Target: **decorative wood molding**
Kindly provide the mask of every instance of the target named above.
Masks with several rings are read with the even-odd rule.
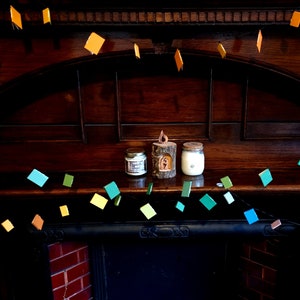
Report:
[[[114,9],[100,10],[51,10],[51,17],[52,25],[69,27],[100,26],[114,26],[118,28],[121,26],[139,26],[168,25],[193,25],[214,26],[216,25],[225,26],[236,25],[234,26],[249,25],[288,25],[294,10],[285,8],[257,9],[241,8],[243,9],[196,9],[175,9],[141,10],[137,9],[119,10]],[[26,24],[33,26],[42,26],[42,11],[34,10],[20,12],[23,16],[24,27],[26,30]],[[4,22],[11,22],[9,12],[0,11],[0,19]]]

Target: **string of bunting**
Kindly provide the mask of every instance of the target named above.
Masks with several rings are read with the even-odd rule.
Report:
[[[84,48],[94,55],[98,55],[105,41],[103,37],[94,32],[92,32],[89,36],[84,46]],[[22,19],[21,14],[10,4],[10,14],[13,28],[19,29],[23,30]],[[179,49],[177,49],[174,55],[174,59],[177,67],[178,72],[183,70],[183,65],[184,65],[182,57]],[[290,20],[290,26],[295,27],[299,27],[300,23],[300,11],[294,11]],[[50,10],[48,7],[42,10],[43,24],[51,24],[51,15]],[[256,46],[259,53],[261,52],[263,37],[262,31],[260,28],[257,35]],[[226,58],[227,53],[226,49],[221,41],[219,41],[217,47],[218,51],[222,59]],[[133,47],[136,59],[141,59],[139,47],[136,43],[133,43]]]
[[[238,200],[246,203],[249,208],[243,211],[245,218],[249,225],[259,221],[258,212],[260,212],[270,217],[275,220],[270,224],[272,229],[275,229],[281,225],[281,220],[257,208],[252,207],[237,195],[229,190],[234,186],[229,176],[225,176],[219,179],[221,181],[215,184],[220,188],[224,188],[226,192],[223,195],[228,205],[229,205]],[[115,181],[112,181],[103,187],[106,193],[106,197],[96,192],[91,196],[90,204],[102,210],[104,210],[109,201],[113,201],[115,206],[119,206],[122,198],[121,192]],[[41,188],[48,181],[49,177],[43,173],[34,168],[26,178]],[[149,220],[157,215],[155,208],[148,202],[142,205],[139,209],[146,219]],[[218,203],[206,192],[198,201],[210,212]],[[270,184],[274,180],[269,167],[258,174],[264,187]],[[192,185],[192,181],[185,180],[183,183],[181,194],[181,199],[186,199],[190,197]],[[43,218],[38,214],[36,214],[31,223],[37,230],[42,230],[44,222]],[[71,189],[74,181],[74,176],[70,174],[66,173],[63,180],[62,185]],[[14,229],[13,223],[8,219],[6,219],[1,224],[4,229],[8,232]],[[59,208],[62,218],[70,215],[68,205],[60,205]],[[182,200],[178,200],[175,205],[174,208],[183,213],[185,209],[185,205]],[[153,187],[153,182],[149,182],[146,194],[148,196],[152,193]],[[298,166],[300,166],[300,159],[298,162]],[[298,223],[293,222],[291,223],[299,225]]]
[[[92,31],[83,47],[94,55],[98,55],[105,41],[103,37]],[[104,186],[109,199],[113,201],[115,206],[119,206],[121,199],[121,193],[115,181],[113,181]],[[216,185],[227,189],[223,196],[229,205],[235,201],[237,196],[230,192],[230,189],[233,185],[229,176],[226,176],[220,179],[221,182]],[[36,169],[33,169],[31,173],[26,178],[40,187],[43,187],[49,177]],[[13,29],[23,29],[22,18],[20,13],[11,5],[10,8],[10,13]],[[91,204],[102,210],[104,210],[109,200],[105,197],[95,192],[90,201]],[[218,203],[207,193],[198,200],[210,212]],[[260,220],[257,214],[258,209],[250,207],[248,210],[244,211],[244,216],[250,225]],[[140,207],[140,212],[149,220],[158,214],[149,202]],[[265,188],[273,179],[272,174],[268,168],[258,174]],[[177,49],[174,55],[174,59],[177,67],[178,72],[183,70],[183,60],[179,49]],[[38,230],[42,230],[44,222],[43,218],[37,213],[32,220],[32,225]],[[181,197],[187,198],[190,196],[192,181],[184,181],[182,190]],[[300,23],[300,11],[294,11],[290,21],[290,26],[295,27],[299,27]],[[49,7],[42,10],[43,24],[51,24],[51,16]],[[63,182],[64,186],[71,188],[74,180],[74,176],[69,174],[65,174]],[[261,52],[262,43],[263,39],[262,30],[260,29],[257,36],[256,46],[259,53]],[[218,41],[217,49],[222,58],[226,58],[227,53],[223,43]],[[9,232],[15,228],[10,220],[6,219],[1,224],[4,229]],[[69,210],[67,205],[63,205],[59,207],[62,217],[69,216]],[[178,200],[174,207],[182,213],[185,209],[185,204]],[[134,42],[133,47],[136,58],[140,60],[140,55],[139,46]],[[280,219],[275,219],[270,228],[274,229],[281,225]],[[153,183],[149,183],[146,194],[150,195],[153,188]],[[300,159],[297,165],[300,166]]]

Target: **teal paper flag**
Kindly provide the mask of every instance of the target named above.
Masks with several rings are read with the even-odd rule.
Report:
[[[199,201],[209,210],[211,210],[217,203],[207,194],[205,194]]]
[[[273,179],[271,173],[269,169],[266,169],[260,173],[259,174],[260,177],[264,187],[266,187]]]
[[[112,181],[112,182],[104,186],[104,188],[108,195],[111,200],[113,199],[120,194],[120,191],[116,183],[114,182],[116,181]]]
[[[185,206],[182,202],[178,201],[176,204],[176,208],[182,212],[184,211],[185,207]]]

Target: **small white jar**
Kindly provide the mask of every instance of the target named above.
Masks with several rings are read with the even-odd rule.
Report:
[[[187,142],[183,144],[181,158],[181,166],[182,172],[186,175],[193,176],[200,175],[203,173],[205,164],[205,158],[203,148],[203,144],[198,142]]]
[[[125,172],[129,175],[135,176],[139,176],[147,173],[147,157],[144,149],[138,148],[128,148],[125,153]]]

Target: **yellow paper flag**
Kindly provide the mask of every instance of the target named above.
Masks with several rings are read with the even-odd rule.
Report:
[[[257,45],[256,43],[257,47],[259,53],[261,51],[262,37],[263,39],[262,35],[261,30],[259,30],[257,38]]]
[[[6,219],[8,220],[6,220],[0,224],[4,227],[3,228],[8,232],[11,231],[14,227],[10,220]]]
[[[69,216],[69,212],[68,207],[67,205],[62,205],[61,207],[60,205],[60,210],[62,217]]]
[[[140,59],[140,56],[139,47],[135,42],[134,45],[134,50],[136,58]]]
[[[96,193],[95,193],[92,198],[90,202],[90,203],[103,210],[105,207],[108,201],[106,198]]]
[[[177,49],[174,56],[177,67],[178,73],[181,70],[183,70],[183,62],[180,51],[178,50],[180,49]]]
[[[44,8],[42,12],[43,18],[43,22],[44,24],[48,23],[52,24],[51,23],[50,11],[49,8],[45,8],[45,10]]]
[[[222,58],[225,58],[226,56],[226,51],[222,44],[221,44],[219,41],[218,46],[217,48]]]
[[[290,26],[297,27],[299,27],[300,21],[300,12],[298,11],[294,11],[292,17],[290,21]]]
[[[10,10],[11,20],[14,25],[21,29],[23,29],[22,24],[21,14],[12,6],[10,6]]]
[[[102,46],[105,41],[106,40],[99,35],[94,32],[92,32],[89,37],[85,44],[84,48],[91,52],[93,54],[98,54]]]

